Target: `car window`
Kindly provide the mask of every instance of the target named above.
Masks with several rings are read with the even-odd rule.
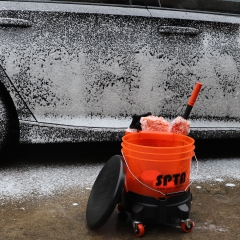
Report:
[[[124,5],[129,5],[129,0],[73,0],[73,2],[85,2],[90,3],[109,4],[114,4],[119,5],[117,4],[121,5],[123,4]]]
[[[161,5],[160,4],[160,0],[144,0],[146,5],[149,6],[153,6],[160,7]]]
[[[91,3],[96,4],[100,4],[123,5],[133,5],[164,8],[169,8],[185,10],[189,10],[209,12],[215,12],[233,14],[240,14],[240,0],[25,0],[23,1],[40,2],[66,2],[64,3],[70,2]],[[17,1],[15,0],[9,0],[12,1]]]
[[[70,0],[70,2],[81,2],[96,3],[113,4],[117,4],[131,5],[148,6],[154,6],[159,7],[160,5],[160,0]],[[63,0],[61,1],[65,1],[67,0]]]
[[[121,5],[121,4],[126,5],[130,5],[147,6],[154,6],[159,7],[160,5],[160,0],[67,0],[48,0],[51,1],[58,1],[71,2],[96,3],[108,4]]]
[[[55,3],[86,3],[90,4],[88,3],[96,4],[94,3],[101,4],[112,4],[126,5],[130,5],[130,1],[132,0],[22,0],[25,2],[39,2],[52,3],[56,2]],[[11,1],[16,2],[21,0],[8,0]],[[136,1],[140,1],[142,0],[138,0]]]
[[[161,7],[164,8],[171,8],[180,9],[193,10],[209,12],[229,13],[232,14],[240,14],[240,0],[160,0]]]
[[[160,5],[160,0],[25,0],[23,1],[36,2],[57,2],[72,3],[70,2],[78,3],[76,2],[82,3],[103,4],[120,5],[130,5],[147,6],[154,6],[159,7]],[[15,0],[9,0],[12,1],[17,1]]]

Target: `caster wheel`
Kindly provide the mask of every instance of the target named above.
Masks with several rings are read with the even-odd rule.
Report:
[[[191,232],[194,227],[194,223],[191,219],[190,221],[190,227],[187,227],[186,223],[182,222],[181,224],[181,228],[183,231],[183,232],[187,233]]]
[[[120,214],[121,213],[125,213],[126,212],[124,208],[123,209],[122,205],[118,204],[117,207],[117,208]]]
[[[134,231],[135,235],[139,237],[143,236],[145,232],[145,228],[144,228],[143,224],[139,223],[138,225],[137,223],[137,230]]]

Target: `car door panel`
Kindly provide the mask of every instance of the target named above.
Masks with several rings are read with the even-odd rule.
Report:
[[[239,83],[240,63],[239,59],[240,55],[239,34],[239,27],[240,21],[239,17],[233,16],[225,16],[218,14],[212,14],[188,12],[176,11],[150,9],[152,16],[157,19],[157,25],[161,25],[161,20],[163,16],[168,19],[166,25],[177,27],[192,27],[200,32],[195,37],[187,38],[180,33],[174,33],[176,50],[171,52],[167,52],[167,56],[174,56],[168,63],[167,72],[170,74],[162,79],[168,79],[172,92],[179,93],[176,82],[182,85],[185,82],[192,82],[199,81],[203,83],[204,87],[201,91],[201,95],[194,108],[194,117],[206,119],[210,121],[214,119],[222,120],[239,119],[240,115],[238,114],[240,109],[239,99],[240,81]],[[174,106],[178,105],[176,98]],[[167,44],[165,47],[168,48]]]
[[[1,47],[2,65],[8,75],[24,98],[27,104],[34,114],[38,121],[68,124],[72,124],[81,125],[81,118],[88,116],[114,116],[127,115],[132,104],[130,95],[124,93],[123,88],[135,83],[132,79],[132,72],[137,70],[132,68],[134,64],[129,64],[132,60],[132,52],[137,48],[133,46],[133,41],[136,34],[135,25],[143,17],[121,16],[123,9],[119,8],[118,15],[81,13],[87,10],[79,5],[80,14],[75,7],[74,11],[65,8],[64,11],[58,11],[58,4],[52,4],[54,11],[48,10],[44,11],[37,5],[37,11],[27,10],[1,11],[1,16],[6,18],[18,16],[33,23],[31,28],[22,30],[15,28],[2,28],[0,36],[2,43]],[[149,15],[147,9],[136,9],[130,15],[142,14],[143,10]]]

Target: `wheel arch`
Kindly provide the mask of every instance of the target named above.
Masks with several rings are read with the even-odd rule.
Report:
[[[0,93],[2,100],[6,106],[8,118],[8,123],[7,128],[8,133],[4,141],[0,147],[0,151],[7,151],[9,155],[9,153],[8,148],[12,149],[12,147],[17,146],[21,139],[21,120],[36,122],[37,122],[35,118],[25,102],[24,101],[19,91],[14,85],[3,69],[1,65],[0,66]]]
[[[36,122],[36,119],[29,108],[28,107],[24,100],[22,98],[19,91],[14,85],[11,81],[10,79],[5,72],[1,65],[0,66],[0,87],[5,94],[11,106],[10,105],[11,110],[16,112],[18,120],[21,121],[19,120],[31,121]]]
[[[4,83],[0,82],[0,93],[1,99],[4,103],[5,106],[6,104],[7,112],[8,124],[7,126],[9,133],[7,138],[5,142],[9,142],[11,141],[15,144],[19,142],[20,134],[20,125],[18,115],[16,110],[15,105],[12,98],[6,88],[3,84]]]

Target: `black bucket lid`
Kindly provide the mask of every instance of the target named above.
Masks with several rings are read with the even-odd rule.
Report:
[[[108,160],[100,172],[93,186],[88,200],[86,214],[87,223],[90,228],[95,229],[100,227],[105,224],[111,215],[114,210],[116,206],[120,201],[123,189],[125,177],[125,172],[121,155],[115,155]]]

